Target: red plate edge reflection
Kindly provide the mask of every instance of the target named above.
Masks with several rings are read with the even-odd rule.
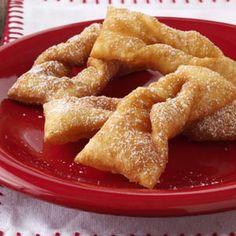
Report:
[[[192,188],[185,186],[175,189],[160,189],[150,190],[138,188],[130,186],[120,188],[108,186],[92,185],[90,183],[70,181],[69,179],[53,176],[46,172],[36,169],[31,166],[24,163],[20,163],[18,159],[9,154],[8,150],[2,145],[3,136],[0,141],[0,182],[4,185],[15,190],[32,195],[40,199],[68,206],[91,211],[106,213],[123,215],[146,216],[175,216],[216,212],[236,208],[236,176],[230,177],[225,181],[220,182],[216,184],[204,186],[195,186]],[[9,78],[15,74],[17,75],[28,69],[37,55],[44,49],[51,45],[64,40],[73,35],[79,32],[94,21],[68,25],[48,30],[19,39],[0,48],[0,76]],[[182,29],[196,29],[206,35],[219,45],[226,55],[236,58],[236,43],[236,27],[232,25],[207,21],[199,20],[175,18],[160,18],[160,20],[171,26]],[[25,111],[19,104],[14,103],[8,104],[8,101],[3,101],[1,109],[12,107],[18,111]],[[4,97],[7,90],[15,78],[12,80],[7,78],[4,82],[5,89],[1,88],[1,98]],[[235,143],[228,144],[231,153],[231,157],[236,156]],[[13,116],[18,123],[18,117],[14,117],[15,114],[8,113],[7,119]],[[178,144],[178,140],[174,140],[172,146]],[[24,57],[24,63],[21,63],[20,57]],[[14,144],[14,140],[8,141]],[[31,112],[34,113],[34,107]],[[40,110],[38,115],[41,116]],[[32,114],[32,118],[36,114]],[[24,118],[24,122],[28,122]],[[38,122],[41,126],[42,122]],[[236,167],[236,160],[234,163]]]

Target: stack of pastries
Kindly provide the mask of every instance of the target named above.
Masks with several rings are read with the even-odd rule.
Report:
[[[90,138],[89,142],[75,158],[75,162],[102,170],[121,174],[128,178],[130,182],[135,182],[147,188],[154,188],[165,169],[168,159],[168,140],[181,133],[195,140],[236,140],[236,62],[224,56],[223,52],[206,37],[195,31],[183,31],[172,28],[160,22],[155,18],[138,12],[132,12],[128,10],[109,7],[103,24],[92,24],[77,35],[60,44],[51,47],[38,56],[30,70],[22,75],[10,89],[8,93],[9,98],[28,104],[43,104],[45,119],[45,133],[44,142],[54,144],[61,144],[77,141],[82,138]],[[152,69],[160,72],[164,75],[157,81],[152,83],[146,87],[139,87],[123,98],[119,99],[99,95],[113,77],[146,69]],[[87,62],[87,67],[72,79],[68,77],[71,68],[82,65]]]

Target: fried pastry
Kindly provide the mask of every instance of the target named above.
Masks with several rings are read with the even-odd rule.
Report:
[[[147,88],[138,88],[122,100],[113,114],[97,133],[77,156],[75,161],[101,170],[104,170],[122,174],[127,177],[130,181],[137,182],[147,187],[152,187],[153,183],[156,182],[163,168],[159,162],[159,156],[166,158],[166,153],[158,153],[160,150],[156,150],[151,138],[151,125],[149,117],[149,114],[152,104],[162,100],[159,96],[154,94]]]
[[[69,142],[77,141],[82,138],[89,138],[98,131],[108,118],[115,110],[118,103],[121,100],[117,98],[110,98],[103,96],[98,97],[92,96],[80,98],[74,97],[69,97],[61,99],[56,99],[47,103],[43,104],[45,118],[44,139],[45,143],[56,144],[61,144]]]
[[[65,76],[69,70],[64,65],[56,61],[51,61],[40,64],[35,66],[29,71],[22,75],[10,89],[8,93],[9,98],[26,103],[33,104],[43,104],[51,100],[55,99],[64,98],[72,96],[81,97],[91,95],[95,95],[101,92],[104,87],[106,86],[109,81],[117,72],[119,68],[119,64],[112,62],[105,62],[101,60],[90,58],[88,64],[89,66],[76,76],[71,78]]]
[[[112,61],[107,61],[96,59],[92,57],[88,59],[87,65],[88,67],[82,71],[76,76],[71,79],[73,83],[74,83],[77,90],[77,97],[81,97],[85,96],[94,95],[100,94],[102,91],[106,86],[112,77],[118,74],[119,68],[120,70],[120,65],[118,62]],[[128,73],[128,69],[126,69],[127,74]]]
[[[77,156],[75,162],[94,167],[101,170],[105,170],[124,175],[132,182],[136,182],[145,187],[152,188],[155,186],[164,170],[168,159],[168,140],[181,132],[188,125],[195,121],[213,113],[236,99],[236,88],[229,82],[217,73],[203,67],[185,66],[181,66],[177,71],[164,77],[157,82],[151,84],[146,88],[138,88],[122,99],[118,105],[116,110],[110,117],[102,127]]]
[[[92,24],[78,35],[73,37],[66,42],[52,47],[48,49],[37,58],[33,67],[27,72],[22,75],[10,89],[8,93],[9,98],[26,103],[35,104],[43,104],[53,99],[65,98],[72,96],[80,97],[99,94],[109,81],[118,71],[120,67],[119,63],[110,61],[108,62],[93,58],[89,58],[88,63],[88,67],[84,69],[81,73],[72,78],[67,77],[71,67],[74,66],[80,66],[87,60],[93,44],[99,33],[101,28],[101,24]]]
[[[195,56],[200,58],[205,57],[221,57],[223,54],[220,49],[216,46],[206,37],[195,31],[183,31],[172,28],[160,22],[155,18],[139,12],[135,12],[122,8],[108,7],[107,14],[103,24],[102,30],[93,48],[92,53],[95,56],[99,58],[103,56],[107,58],[112,57],[118,53],[117,50],[121,49],[119,54],[129,59],[130,53],[132,54],[133,47],[139,47],[136,42],[140,42],[146,45],[150,45],[158,43],[169,45],[174,48],[178,49],[190,55]],[[115,48],[116,52],[109,51],[110,48]],[[109,42],[104,42],[105,37]],[[114,35],[114,43],[111,42]],[[119,41],[117,35],[121,37]],[[125,39],[124,43],[121,39]],[[125,47],[126,51],[122,48]]]
[[[35,61],[34,65],[42,64],[43,63],[47,61],[57,61],[62,63],[63,64],[71,66],[80,66],[84,64],[87,60],[89,56],[91,49],[101,30],[102,25],[100,24],[95,23],[93,24],[83,30],[80,34],[74,36],[69,39],[64,43],[61,43],[57,45],[55,45],[49,48],[45,51],[40,54]]]
[[[184,134],[194,140],[202,141],[211,140],[219,141],[222,140],[236,140],[236,101],[233,102],[233,103],[229,105],[222,108],[212,115],[210,116],[205,117],[199,121],[194,123],[188,128],[184,130]]]
[[[177,30],[160,23],[156,18],[137,12],[131,12],[126,9],[121,9],[110,7],[108,10],[107,16],[104,21],[102,30],[93,47],[91,55],[97,58],[111,60],[117,60],[122,61],[128,64],[137,65],[141,66],[143,68],[148,68],[162,72],[164,75],[175,71],[179,65],[186,64],[208,67],[208,68],[221,74],[227,79],[236,83],[236,65],[235,61],[225,57],[218,47],[215,46],[209,39],[195,31],[183,31]]]
[[[42,104],[54,98],[57,98],[71,96],[76,96],[77,92],[71,80],[69,80],[64,76],[68,73],[68,69],[62,63],[55,61],[49,61],[35,66],[30,70],[21,76],[10,89],[8,92],[8,97],[12,99],[26,103],[33,104]]]
[[[225,57],[218,47],[217,47],[207,38],[193,31],[182,31],[173,29],[161,23],[153,17],[145,15],[141,13],[133,12],[123,9],[109,8],[103,27],[99,36],[95,43],[91,53],[94,57],[106,60],[116,60],[129,65],[142,67],[160,71],[161,73],[166,74],[173,72],[181,65],[193,65],[206,67],[223,75],[225,79],[230,80],[236,87],[236,62],[229,58]],[[217,114],[214,118],[214,128],[210,122],[204,122],[205,129],[200,129],[201,125],[194,124],[191,132],[186,132],[189,136],[193,135],[195,139],[202,135],[211,139],[215,134],[210,135],[204,134],[205,130],[211,131],[216,129],[219,130],[221,129],[220,123],[227,123],[226,117],[230,117],[228,120],[232,119],[233,125],[224,127],[225,132],[232,135],[230,139],[235,139],[235,136],[231,130],[236,124],[234,118],[236,111],[233,106],[229,105],[227,109],[227,115],[223,112]],[[224,139],[229,137],[224,135],[220,132],[217,132],[217,139]],[[207,129],[207,123],[209,126]]]

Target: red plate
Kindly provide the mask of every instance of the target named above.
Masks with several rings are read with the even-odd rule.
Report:
[[[152,190],[144,189],[139,186],[130,183],[122,176],[100,171],[73,163],[73,159],[86,142],[86,140],[77,143],[58,146],[43,145],[43,130],[44,120],[41,107],[24,105],[7,99],[6,93],[17,77],[30,68],[37,55],[51,45],[58,43],[80,32],[92,22],[86,22],[61,27],[28,36],[0,48],[0,96],[1,100],[0,111],[0,179],[2,184],[18,191],[23,192],[44,200],[72,207],[93,211],[114,214],[152,216],[168,216],[206,213],[232,209],[236,207],[236,142],[206,142],[202,143],[190,142],[184,137],[178,137],[170,142],[169,164],[156,189]],[[236,27],[226,24],[197,20],[170,18],[164,18],[160,20],[171,26],[185,30],[197,30],[211,39],[222,49],[227,56],[236,59]],[[150,80],[153,75],[149,72],[141,72],[113,80],[103,94],[111,96],[123,96],[136,87],[145,83]]]

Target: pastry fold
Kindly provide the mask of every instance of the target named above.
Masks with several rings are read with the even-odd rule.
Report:
[[[71,38],[66,42],[51,47],[38,56],[32,68],[18,78],[18,79],[8,92],[8,97],[21,102],[29,104],[43,104],[54,99],[66,98],[72,96],[81,97],[99,94],[106,86],[110,79],[117,74],[120,67],[120,64],[116,62],[106,61],[93,58],[88,58],[93,45],[101,30],[101,24],[93,24],[86,28],[78,35]],[[88,59],[87,67],[77,75],[72,78],[68,77],[71,68],[75,66],[82,66]]]
[[[202,66],[217,72],[236,86],[236,62],[233,60],[224,56],[223,52],[208,39],[199,33],[194,31],[183,31],[174,29],[159,22],[156,18],[140,13],[127,10],[109,7],[101,32],[92,49],[91,56],[104,60],[117,60],[128,65],[157,70],[164,74],[172,73],[181,65],[187,65]],[[201,140],[201,137],[208,137],[209,140],[236,140],[235,132],[236,123],[235,116],[236,110],[234,105],[230,104],[227,108],[209,118],[212,122],[203,121],[195,122],[188,130],[185,134],[197,140]],[[223,130],[227,135],[222,134],[222,123],[226,124]],[[229,126],[229,120],[232,121]]]
[[[44,133],[44,139],[45,143],[56,144],[63,144],[69,142],[77,141],[82,138],[89,138],[96,133],[109,117],[115,110],[118,103],[121,100],[117,98],[110,98],[103,96],[98,97],[92,96],[80,98],[74,97],[63,98],[61,99],[56,99],[47,103],[43,105],[44,111],[45,120]]]
[[[138,183],[143,186],[149,188],[153,188],[157,183],[166,166],[168,159],[168,140],[181,132],[195,121],[213,113],[230,103],[236,98],[236,89],[232,83],[224,79],[221,75],[206,68],[191,66],[180,66],[177,71],[162,78],[157,82],[151,84],[146,88],[140,87],[136,89],[124,98],[119,103],[115,112],[109,118],[98,132],[93,136],[85,147],[75,158],[75,162],[126,176],[130,181]]]

